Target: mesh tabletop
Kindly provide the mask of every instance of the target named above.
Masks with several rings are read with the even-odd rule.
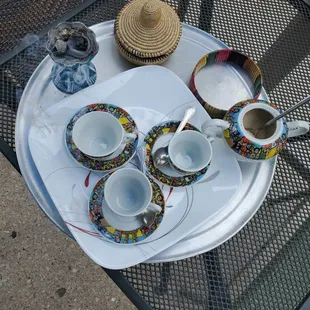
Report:
[[[304,136],[291,139],[279,158],[273,182],[267,197],[258,212],[242,230],[228,241],[211,251],[195,257],[175,262],[160,264],[142,264],[120,271],[153,309],[294,309],[299,307],[308,296],[310,289],[310,159],[310,133]],[[262,69],[265,80],[264,86],[271,100],[283,110],[310,94],[310,9],[306,2],[299,0],[250,1],[246,0],[202,0],[172,0],[168,2],[175,7],[182,21],[208,32],[231,47],[251,56]],[[15,55],[0,66],[0,137],[14,151],[14,130],[16,113],[23,90],[32,73],[46,55],[44,29],[60,18],[83,22],[88,26],[114,18],[125,1],[112,0],[88,1],[76,0],[24,1],[3,1],[0,5],[1,23],[0,54],[4,55],[15,49]],[[310,121],[310,106],[308,105],[290,114],[287,120],[300,119]],[[86,6],[76,14],[74,10],[82,4]],[[18,51],[20,44],[30,45],[26,49]]]

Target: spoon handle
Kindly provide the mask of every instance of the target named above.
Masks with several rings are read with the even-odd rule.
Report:
[[[279,119],[285,116],[294,110],[298,108],[309,101],[310,101],[310,96],[308,96],[295,105],[285,111],[269,121],[263,127],[268,126],[275,122]]]
[[[192,106],[191,106],[187,108],[185,112],[183,120],[181,121],[175,133],[176,134],[182,131],[189,119],[195,114],[196,110],[196,108]]]

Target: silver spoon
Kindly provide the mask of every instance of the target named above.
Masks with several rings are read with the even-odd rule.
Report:
[[[154,221],[156,214],[156,212],[150,211],[145,211],[140,214],[140,219],[141,217],[142,222],[146,227],[150,228]]]
[[[155,152],[153,156],[153,160],[155,168],[162,168],[168,165],[169,161],[168,148],[168,144],[167,146],[158,148]],[[175,133],[176,134],[182,131],[189,119],[192,118],[196,111],[196,107],[191,106],[186,109],[183,119],[180,123]]]
[[[278,120],[282,118],[288,114],[306,103],[308,103],[310,100],[310,96],[308,96],[295,105],[285,111],[267,122],[261,127],[256,129],[249,128],[245,128],[249,131],[253,133],[254,137],[258,137],[257,136],[260,132],[260,131],[274,123]]]
[[[142,212],[140,215],[140,219],[141,219],[143,224],[147,227],[150,228],[153,223],[155,219],[156,213],[158,213],[150,210],[149,210]],[[170,208],[173,206],[171,205],[169,205],[164,207],[168,208]]]

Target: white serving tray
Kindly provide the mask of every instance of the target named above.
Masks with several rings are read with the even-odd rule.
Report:
[[[168,204],[174,206],[166,210],[166,214],[160,228],[149,238],[144,242],[138,245],[117,245],[104,240],[97,234],[88,217],[88,200],[91,190],[102,174],[92,172],[89,177],[89,186],[84,185],[89,172],[74,161],[65,149],[64,140],[64,129],[71,116],[81,107],[91,103],[102,102],[111,103],[125,108],[136,120],[139,130],[144,134],[154,125],[163,120],[182,118],[185,108],[190,105],[195,105],[197,112],[191,123],[200,128],[202,122],[209,119],[208,115],[185,85],[174,73],[162,67],[152,66],[130,70],[102,83],[99,83],[61,101],[42,113],[34,115],[29,133],[29,147],[36,166],[47,189],[60,214],[75,238],[82,248],[96,263],[111,269],[121,269],[140,263],[150,258],[174,244],[195,230],[222,210],[234,198],[241,183],[241,172],[237,162],[222,140],[218,139],[213,143],[215,156],[206,177],[219,170],[220,174],[209,182],[202,183],[192,187],[171,190],[165,186],[164,191]],[[144,136],[141,134],[140,145]]]

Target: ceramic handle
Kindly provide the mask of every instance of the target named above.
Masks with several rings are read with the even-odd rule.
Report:
[[[124,136],[122,144],[123,143],[129,143],[134,142],[137,136],[136,134],[132,133],[126,133]]]
[[[309,131],[309,123],[304,121],[293,121],[287,123],[288,131],[288,137],[294,137],[305,134]]]
[[[213,137],[222,136],[222,132],[226,129],[229,128],[230,124],[226,121],[218,119],[212,119],[203,123],[201,127],[202,132],[209,137]]]
[[[161,212],[162,210],[162,209],[159,205],[152,203],[150,203],[150,205],[148,207],[149,210],[156,212]]]
[[[196,108],[191,106],[186,109],[185,114],[183,119],[179,125],[175,133],[176,134],[182,131],[186,124],[189,120],[194,115],[196,111]]]

